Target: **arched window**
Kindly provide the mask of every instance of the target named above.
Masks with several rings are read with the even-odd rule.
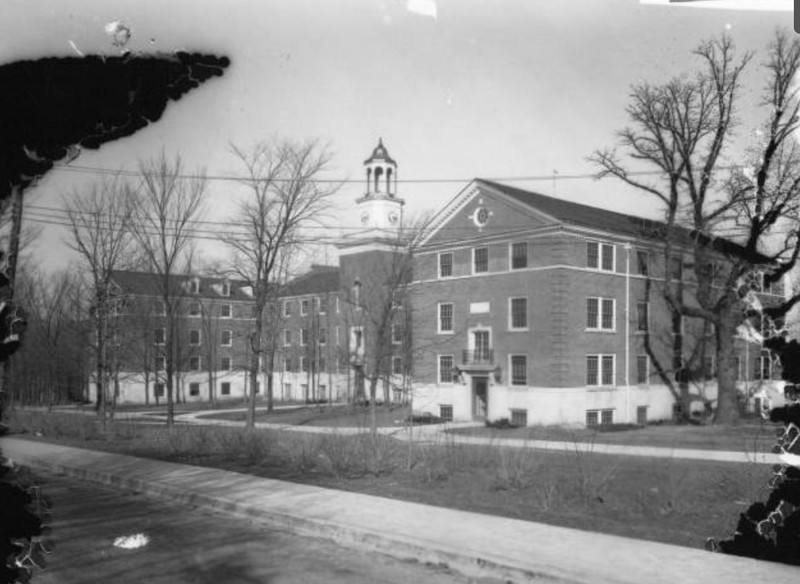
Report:
[[[366,169],[367,177],[366,176],[367,184],[367,192],[369,193],[371,189],[371,179],[372,171],[371,167]]]
[[[392,176],[393,172],[392,173],[392,168],[387,168],[386,181],[386,193],[391,196],[393,192],[391,185]]]
[[[361,282],[358,280],[356,280],[353,285],[352,290],[352,302],[356,307],[360,307],[361,293]]]
[[[383,174],[383,168],[379,166],[375,168],[374,176],[375,188],[375,192],[377,193],[381,192],[380,189],[380,180]]]

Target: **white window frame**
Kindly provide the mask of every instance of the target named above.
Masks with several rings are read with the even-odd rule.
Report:
[[[392,375],[403,375],[403,357],[396,355],[392,357]],[[400,363],[399,367],[398,368],[397,363]]]
[[[198,382],[190,382],[189,385],[189,396],[192,397],[198,397],[200,394],[200,383]],[[193,390],[196,389],[196,392]]]
[[[399,324],[391,324],[391,337],[393,345],[402,345],[403,341],[402,328]],[[398,329],[401,333],[400,338],[397,338],[397,333]]]
[[[232,369],[232,358],[228,356],[222,356],[220,359],[220,371],[231,371]],[[225,363],[227,359],[227,367],[225,367]]]
[[[298,302],[300,302],[300,315],[303,316],[307,316],[309,312],[310,303],[309,299],[302,299]]]
[[[587,246],[586,259],[586,268],[590,270],[608,273],[612,273],[616,272],[616,245],[612,243],[598,240],[590,240],[586,242]],[[590,266],[588,260],[588,246],[591,244],[596,244],[598,248],[597,260],[598,264],[597,266]],[[603,268],[603,260],[605,256],[604,248],[609,247],[611,248],[611,268],[607,269]]]
[[[648,333],[651,329],[650,322],[650,303],[647,301],[637,301],[636,311],[637,319],[635,333],[638,334],[644,334]],[[646,321],[644,329],[640,328],[639,315],[639,305],[645,305],[646,315]]]
[[[446,279],[454,277],[454,252],[442,252],[437,255],[437,279]],[[450,256],[450,275],[442,275],[442,256]]]
[[[163,327],[154,329],[154,345],[159,346],[164,346],[166,343],[166,328]],[[159,341],[156,335],[155,336],[156,331],[160,331],[161,340]]]
[[[529,304],[527,296],[521,296],[519,297],[509,297],[508,302],[508,331],[529,331]],[[525,319],[526,323],[524,327],[513,327],[513,311],[512,309],[514,300],[520,300],[525,299]]]
[[[233,331],[228,329],[221,330],[221,336],[220,345],[226,347],[232,346]],[[227,344],[225,341],[225,337],[226,333],[228,335],[227,340]]]
[[[616,298],[599,297],[595,296],[586,297],[585,314],[587,319],[586,330],[588,332],[599,332],[616,333],[617,314],[616,307]],[[597,327],[592,327],[588,321],[588,301],[594,299],[598,301],[597,323]],[[611,316],[612,326],[611,328],[603,328],[603,310],[606,300],[612,300],[612,312]]]
[[[199,279],[195,278],[193,278],[190,282],[190,292],[193,294],[199,294],[200,290],[200,283]]]
[[[437,334],[454,334],[455,330],[455,317],[454,302],[437,302]],[[448,305],[452,308],[451,309],[450,323],[452,328],[448,330],[441,328],[442,322],[442,318],[441,311],[443,306]]]
[[[309,361],[307,356],[303,355],[301,355],[299,359],[300,373],[307,373],[309,370]]]
[[[529,358],[527,354],[515,353],[508,355],[508,383],[510,387],[526,387],[530,385],[529,380]],[[513,370],[513,357],[525,357],[525,383],[514,383]]]
[[[202,345],[202,333],[200,329],[189,329],[189,345],[197,347]],[[196,342],[194,342],[192,338],[196,333]]]
[[[325,327],[322,327],[318,328],[318,344],[321,346],[325,346],[327,343],[327,328]]]
[[[615,353],[610,353],[600,354],[592,353],[586,355],[586,358],[584,362],[587,369],[586,382],[586,387],[616,387],[616,371],[617,365]],[[597,383],[595,384],[589,383],[588,376],[588,359],[591,357],[596,357],[598,362],[597,373]],[[604,371],[603,364],[604,357],[611,357],[612,361],[611,384],[602,384]]]
[[[221,284],[221,295],[225,297],[229,297],[231,294],[231,286],[229,281],[223,281]]]
[[[651,360],[649,355],[645,354],[637,354],[636,359],[636,385],[650,385],[650,374]],[[645,358],[645,381],[640,382],[638,378],[639,368],[639,361],[641,358]]]
[[[231,383],[227,381],[224,381],[220,383],[220,395],[230,395],[231,393]]]
[[[309,329],[307,328],[301,328],[300,331],[300,346],[306,346],[308,345],[309,337]]]
[[[437,354],[437,384],[442,385],[452,385],[454,381],[453,369],[455,368],[455,360],[453,354]],[[441,364],[442,358],[447,358],[448,356],[451,360],[451,381],[442,381],[442,369]]]
[[[193,318],[197,318],[201,317],[202,313],[202,307],[200,302],[194,301],[189,304],[188,311],[188,316]],[[196,312],[195,310],[196,307]]]
[[[315,298],[315,302],[317,309],[317,313],[321,315],[323,315],[327,313],[327,301],[325,304],[325,308],[323,311],[323,307],[322,298],[318,296],[316,297]]]
[[[283,303],[283,317],[290,317],[291,315],[291,300],[284,300]]]
[[[471,274],[474,275],[481,274],[485,274],[490,272],[490,267],[489,246],[480,246],[476,247],[473,247],[471,251],[472,262],[471,263]],[[486,270],[480,272],[476,271],[476,252],[481,249],[486,249]]]
[[[516,271],[523,270],[528,268],[530,263],[530,247],[528,241],[517,241],[509,243],[508,253],[509,253],[508,259],[509,263],[509,271]],[[524,245],[526,250],[525,261],[525,266],[515,268],[513,265],[513,258],[514,260],[513,251],[515,245]]]
[[[233,312],[232,308],[232,304],[229,303],[225,303],[220,305],[220,318],[227,319],[228,319],[232,318],[232,314]],[[227,313],[229,314],[224,314],[225,310],[225,308],[227,308]]]
[[[155,361],[154,366],[156,371],[165,371],[166,369],[166,357],[160,355],[155,357]]]
[[[287,347],[292,345],[292,340],[291,329],[283,329],[283,347]]]
[[[189,371],[202,371],[202,360],[200,356],[189,356]],[[194,364],[196,362],[197,366],[195,368]]]

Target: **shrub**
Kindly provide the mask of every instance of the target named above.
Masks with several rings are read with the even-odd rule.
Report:
[[[508,418],[503,418],[493,421],[486,420],[485,424],[487,428],[498,429],[515,429],[519,427],[511,422]]]

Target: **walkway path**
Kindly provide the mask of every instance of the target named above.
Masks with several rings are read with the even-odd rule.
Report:
[[[377,550],[399,558],[444,565],[469,576],[496,578],[513,582],[543,581],[582,584],[707,584],[711,582],[738,583],[795,581],[800,575],[800,568],[669,545],[436,507],[249,476],[241,474],[5,437],[0,440],[0,447],[9,456],[24,464],[226,512],[298,533],[331,539],[344,545]]]

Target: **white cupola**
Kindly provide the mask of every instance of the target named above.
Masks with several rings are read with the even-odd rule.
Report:
[[[360,224],[365,229],[398,229],[402,222],[402,209],[404,201],[397,197],[397,164],[390,155],[380,138],[378,144],[368,159],[364,161],[367,188],[365,194],[357,200],[357,207]]]

